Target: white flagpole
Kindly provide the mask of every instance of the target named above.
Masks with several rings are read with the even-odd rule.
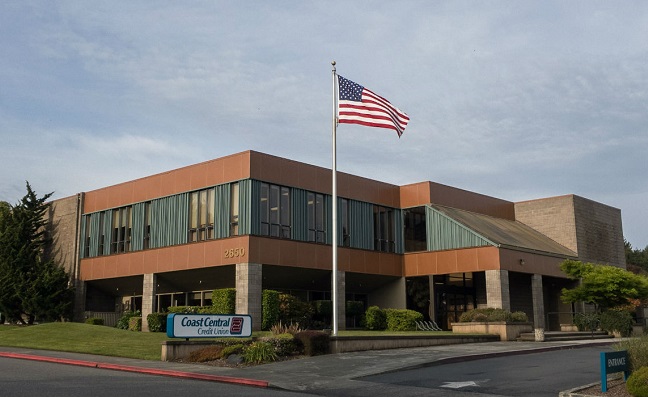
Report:
[[[337,337],[338,329],[338,305],[337,258],[337,187],[336,170],[337,166],[336,161],[336,137],[337,115],[337,99],[338,101],[337,89],[336,62],[332,60],[333,94],[333,108],[332,143],[332,318],[332,335]]]

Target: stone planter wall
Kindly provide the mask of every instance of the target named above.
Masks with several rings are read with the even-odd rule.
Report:
[[[451,323],[453,333],[472,334],[494,334],[499,336],[501,341],[512,341],[517,339],[521,333],[533,332],[532,323],[517,323],[495,322],[468,322],[464,323]]]

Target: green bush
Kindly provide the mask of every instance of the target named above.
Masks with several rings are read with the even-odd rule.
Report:
[[[577,313],[573,320],[579,331],[593,331],[598,330],[600,323],[600,315],[597,313]]]
[[[292,334],[288,333],[283,334],[275,335],[271,337],[265,337],[261,338],[261,341],[266,342],[272,345],[276,354],[279,356],[291,356],[299,354],[302,350],[301,342],[297,339]]]
[[[498,308],[477,308],[464,312],[460,317],[459,322],[505,322],[520,323],[529,322],[526,313],[519,311],[512,313],[509,311]]]
[[[636,371],[631,374],[628,379],[626,385],[627,391],[634,397],[648,397],[648,367],[641,367]]]
[[[365,328],[369,330],[385,330],[387,327],[387,319],[385,311],[381,309],[377,306],[370,306],[367,310],[365,314]]]
[[[424,316],[420,313],[416,311],[403,309],[385,309],[387,325],[387,330],[392,331],[416,331],[416,321],[424,321]]]
[[[328,354],[329,350],[329,336],[327,333],[320,331],[309,331],[298,332],[294,337],[299,341],[303,347],[303,351],[305,355],[310,356]]]
[[[294,323],[306,328],[311,324],[314,311],[313,305],[303,301],[297,297],[289,294],[280,294],[279,298],[280,300],[280,321],[287,324]]]
[[[215,312],[213,306],[172,306],[167,308],[167,312],[169,313],[198,314],[220,314]]]
[[[317,300],[311,302],[313,306],[315,315],[318,319],[325,320],[329,320],[332,316],[333,307],[332,306],[332,301],[328,300]]]
[[[147,322],[150,332],[166,332],[167,314],[165,313],[152,313],[147,316]]]
[[[142,317],[140,316],[134,316],[129,319],[129,321],[128,330],[133,331],[141,331],[142,325]]]
[[[132,317],[141,316],[141,312],[139,310],[137,311],[128,311],[124,312],[118,321],[116,325],[116,328],[127,330],[129,329],[129,322]]]
[[[244,349],[246,345],[241,343],[237,343],[232,345],[224,346],[222,350],[222,358],[226,358],[233,354],[242,354]]]
[[[364,302],[360,301],[346,301],[346,315],[351,317],[361,315],[365,312],[364,306]]]
[[[632,371],[638,370],[639,368],[648,367],[648,336],[645,335],[641,337],[631,338],[620,342],[615,345],[616,350],[627,350],[629,359],[630,369]]]
[[[611,309],[600,314],[600,325],[602,329],[610,333],[619,332],[623,337],[627,337],[631,335],[633,322],[632,315],[626,311]]]
[[[214,313],[221,314],[234,314],[236,310],[236,288],[227,288],[223,289],[214,290],[212,294],[212,306]]]
[[[277,291],[271,290],[263,290],[262,295],[262,330],[268,330],[275,324],[279,322],[280,318],[280,304],[279,297],[280,293]]]
[[[101,318],[93,317],[89,317],[91,318],[87,318],[85,321],[86,324],[95,325],[104,325],[104,320]]]
[[[269,343],[261,341],[256,341],[247,346],[243,350],[243,358],[246,363],[253,363],[258,364],[266,362],[271,362],[277,360],[277,355],[274,350],[274,347]]]

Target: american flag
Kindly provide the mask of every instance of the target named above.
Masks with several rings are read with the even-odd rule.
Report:
[[[362,86],[338,75],[338,119],[339,123],[343,123],[358,124],[367,126],[394,129],[400,137],[403,133],[406,126],[409,121],[409,116],[394,106],[387,100]]]

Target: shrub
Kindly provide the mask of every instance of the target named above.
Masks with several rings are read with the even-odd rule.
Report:
[[[223,346],[221,358],[226,358],[233,354],[242,354],[243,351],[245,347],[245,344],[239,343],[227,346]]]
[[[173,306],[167,308],[167,312],[170,313],[196,314],[220,314],[215,312],[213,306]]]
[[[128,328],[128,330],[133,331],[141,331],[142,323],[142,317],[140,316],[134,316],[129,319]]]
[[[600,314],[600,325],[602,329],[610,333],[615,332],[619,332],[624,337],[629,337],[632,333],[632,328],[633,320],[631,314],[626,311],[614,310],[608,310]]]
[[[644,336],[636,338],[631,338],[620,342],[615,345],[616,350],[627,350],[628,352],[630,370],[633,371],[643,367],[648,367],[648,336]]]
[[[346,308],[345,306],[347,316],[355,316],[362,315],[364,312],[364,302],[360,301],[346,301]]]
[[[519,311],[512,313],[509,311],[498,308],[477,308],[464,312],[460,317],[459,322],[529,322],[526,313]]]
[[[147,316],[147,322],[150,332],[166,332],[167,313],[152,313]]]
[[[636,371],[631,374],[628,379],[626,385],[627,391],[634,397],[648,397],[648,367],[641,367]]]
[[[214,313],[221,314],[234,314],[236,310],[236,288],[227,288],[223,289],[214,290],[212,294],[212,308]]]
[[[247,346],[243,350],[243,358],[246,363],[252,363],[259,364],[264,362],[268,362],[275,361],[277,357],[273,346],[269,343],[261,341],[256,341]]]
[[[269,330],[271,326],[275,324],[279,321],[280,317],[279,302],[279,297],[280,293],[276,291],[272,290],[264,290],[262,293],[262,330]]]
[[[319,320],[325,322],[329,322],[332,317],[333,308],[332,305],[332,301],[328,300],[317,300],[311,302],[313,306],[314,310],[314,316]]]
[[[367,310],[365,314],[365,328],[369,330],[385,330],[387,327],[387,320],[385,311],[381,309],[377,306],[370,306]]]
[[[298,325],[300,324],[297,324],[283,325],[281,321],[279,321],[279,323],[272,326],[270,330],[273,335],[289,334],[293,335],[304,330]]]
[[[288,333],[283,334],[275,335],[271,337],[267,337],[261,338],[261,341],[267,342],[273,346],[275,353],[279,356],[290,356],[298,354],[301,352],[302,348],[301,342],[297,339],[292,334]]]
[[[306,327],[311,323],[314,312],[314,309],[312,305],[290,294],[280,294],[279,298],[280,300],[280,321],[287,323],[296,323]]]
[[[599,327],[600,321],[600,317],[598,313],[577,313],[574,317],[574,323],[577,327],[579,331],[596,331]]]
[[[86,324],[95,325],[104,325],[104,320],[101,318],[93,317],[89,317],[91,318],[87,318],[85,321]]]
[[[526,313],[521,311],[518,311],[511,313],[511,322],[522,323],[528,322],[528,317]]]
[[[188,355],[187,360],[191,362],[203,362],[214,361],[219,359],[223,357],[224,346],[219,344],[203,348],[193,351]]]
[[[416,331],[416,321],[423,321],[424,317],[422,314],[416,311],[403,309],[385,309],[386,314],[387,330],[392,331]]]
[[[302,331],[304,332],[297,333],[294,337],[301,342],[304,350],[304,354],[308,356],[312,356],[326,354],[329,352],[329,336],[327,333],[320,331]]]
[[[138,316],[142,316],[140,311],[127,311],[122,314],[116,325],[117,328],[127,330],[129,329],[129,324],[130,318]]]

